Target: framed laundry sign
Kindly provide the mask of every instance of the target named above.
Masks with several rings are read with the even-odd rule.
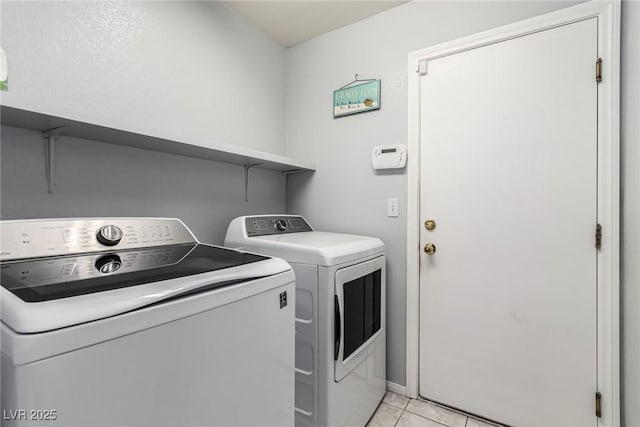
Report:
[[[375,79],[359,80],[356,73],[356,79],[352,82],[334,91],[333,102],[333,110],[334,118],[380,109],[381,93],[381,80]]]

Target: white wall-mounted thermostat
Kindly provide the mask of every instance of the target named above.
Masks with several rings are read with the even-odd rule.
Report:
[[[405,167],[407,155],[406,150],[406,146],[402,144],[396,144],[398,145],[375,146],[372,153],[372,164],[374,169],[400,169]]]

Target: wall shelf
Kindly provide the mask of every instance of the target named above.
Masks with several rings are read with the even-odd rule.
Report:
[[[62,137],[68,136],[167,153],[272,170],[284,172],[303,171],[315,171],[315,166],[309,163],[282,156],[248,148],[226,144],[213,144],[209,143],[205,146],[194,142],[171,140],[157,136],[142,134],[121,129],[106,127],[94,124],[3,105],[0,110],[1,120],[1,125],[24,128],[44,132],[63,127]]]

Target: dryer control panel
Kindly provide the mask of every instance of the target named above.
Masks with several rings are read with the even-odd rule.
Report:
[[[309,232],[314,230],[311,227],[302,216],[282,215],[277,215],[273,216],[261,216],[245,217],[245,226],[248,237],[303,232]]]

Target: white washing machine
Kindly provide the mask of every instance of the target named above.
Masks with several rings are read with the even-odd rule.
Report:
[[[289,265],[282,260],[199,243],[185,225],[177,219],[114,218],[100,219],[1,221],[1,285],[2,426],[62,426],[66,427],[117,426],[294,426],[294,275]]]
[[[295,426],[365,426],[386,392],[386,337],[385,246],[378,238],[314,231],[303,217],[288,215],[239,216],[230,223],[225,240],[227,246],[283,258],[291,264],[296,275]]]

